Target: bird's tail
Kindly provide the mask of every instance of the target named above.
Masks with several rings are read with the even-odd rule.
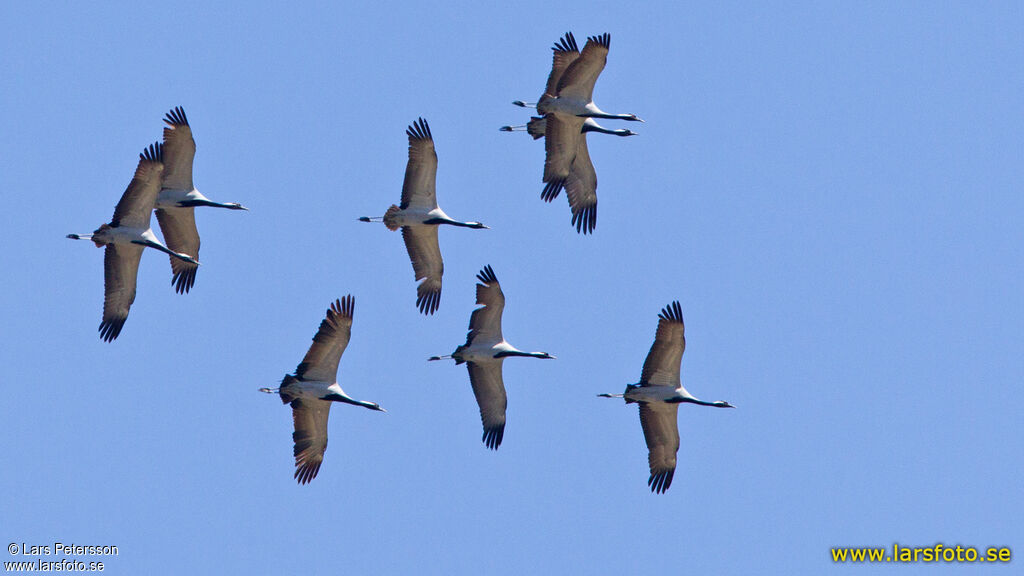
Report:
[[[635,389],[640,388],[640,384],[627,384],[626,388],[623,394],[626,404],[635,403],[638,401],[633,399],[626,396],[630,391]]]
[[[536,140],[545,136],[546,130],[546,122],[544,118],[540,117],[532,117],[530,121],[527,123],[526,128],[527,132]]]
[[[284,404],[289,404],[298,397],[292,393],[293,391],[289,388],[299,380],[291,375],[286,375],[281,382],[280,386],[277,390],[280,395],[281,399]]]
[[[96,237],[112,227],[108,224],[103,224],[91,234],[69,234],[65,236],[70,239],[83,240],[90,240],[98,247],[103,247],[105,243],[96,239]]]
[[[394,231],[400,227],[396,221],[396,217],[400,209],[397,205],[391,205],[388,209],[382,219],[384,224],[389,230]]]

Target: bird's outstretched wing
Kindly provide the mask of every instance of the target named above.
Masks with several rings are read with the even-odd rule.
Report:
[[[503,342],[501,323],[505,299],[499,283],[490,265],[486,265],[477,275],[479,282],[476,286],[476,304],[481,306],[472,312],[469,325],[466,346],[471,345],[473,341],[479,338],[484,342]]]
[[[193,207],[174,207],[157,209],[156,216],[167,247],[176,252],[185,254],[197,259],[200,246],[200,239],[196,225]],[[179,294],[188,293],[194,284],[198,268],[197,264],[186,262],[173,256],[169,256],[173,274],[172,283]]]
[[[597,176],[589,154],[586,135],[581,133],[578,143],[577,152],[572,164],[569,176],[565,182],[566,193],[572,213],[572,223],[580,233],[587,234],[593,232],[596,225],[597,215]]]
[[[161,178],[164,170],[162,147],[161,143],[153,143],[140,154],[140,158],[133,178],[116,206],[111,222],[111,226],[147,229],[150,227],[150,217],[159,194]]]
[[[671,404],[659,402],[639,403],[640,419],[649,453],[650,476],[648,484],[653,492],[664,493],[671,485],[676,466],[676,456],[680,443],[677,418],[679,404],[675,403]]]
[[[403,226],[402,235],[408,254],[413,266],[416,281],[424,280],[417,286],[417,300],[416,305],[422,314],[433,314],[439,307],[442,285],[442,279],[444,266],[439,246],[438,226]]]
[[[579,140],[584,137],[581,132],[585,119],[577,116],[568,116],[556,113],[548,113],[545,117],[545,147],[546,157],[543,178],[543,182],[551,184],[546,189],[542,196],[545,201],[551,201],[556,197],[565,181],[569,176],[572,164],[579,147]]]
[[[162,188],[167,189],[191,191],[194,187],[192,174],[196,145],[184,110],[180,106],[173,109],[165,115],[164,121],[167,125],[163,131],[163,141],[166,166],[163,178]]]
[[[128,316],[130,308],[135,298],[138,269],[144,247],[132,244],[108,244],[105,248],[104,264],[105,272],[105,281],[104,286],[105,296],[102,321],[99,327],[100,337],[109,343],[118,337]]]
[[[313,343],[296,369],[296,376],[301,379],[325,382],[335,382],[339,361],[350,339],[354,307],[354,298],[349,294],[331,304],[316,334],[313,338]]]
[[[597,36],[589,37],[585,46],[579,57],[569,65],[560,78],[557,89],[557,96],[588,102],[592,100],[593,89],[597,79],[605,66],[610,45],[610,36],[607,32]]]
[[[404,210],[411,206],[427,210],[437,209],[436,185],[437,157],[430,129],[425,119],[420,118],[407,128],[409,143],[408,159],[402,192],[400,208]]]
[[[680,383],[680,369],[681,359],[685,350],[685,329],[680,305],[678,301],[674,301],[663,309],[659,315],[659,322],[655,339],[643,366],[640,382],[641,386],[669,386],[678,387]]]
[[[552,48],[553,52],[553,57],[552,68],[547,81],[545,91],[545,96],[555,97],[558,93],[558,84],[564,72],[580,55],[579,49],[575,39],[571,32],[567,32],[560,40],[556,42]]]
[[[507,398],[502,376],[502,361],[492,363],[478,364],[468,361],[467,366],[473,391],[480,411],[483,428],[483,441],[488,448],[496,450],[502,442],[506,419]]]
[[[295,469],[294,478],[301,484],[306,484],[316,477],[322,464],[323,458],[328,443],[327,426],[331,402],[320,400],[296,399],[290,403],[292,410],[294,426],[293,438],[294,444]]]

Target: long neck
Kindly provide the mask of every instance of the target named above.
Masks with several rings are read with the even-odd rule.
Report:
[[[446,223],[454,226],[472,228],[481,228],[480,224],[475,222],[462,222],[453,220]]]
[[[585,115],[585,117],[596,118],[610,119],[629,120],[636,120],[635,116],[631,114],[612,114],[606,113],[599,111],[594,112],[590,112]]]
[[[502,351],[494,356],[497,358],[510,357],[523,357],[546,358],[550,357],[547,353],[541,352],[528,352],[516,350]]]
[[[475,228],[483,228],[482,224],[475,222],[465,222],[457,221],[447,217],[436,217],[425,221],[424,223],[427,224],[439,225],[444,224],[460,227]]]
[[[230,203],[220,203],[204,199],[195,199],[193,200],[186,200],[179,203],[179,206],[184,207],[195,207],[199,206],[208,207],[213,207],[231,209],[245,209],[238,204]]]
[[[607,129],[595,123],[585,123],[581,132],[594,132],[622,136],[629,135],[629,131],[624,129]]]
[[[727,405],[719,403],[700,400],[695,398],[689,398],[681,400],[684,402],[691,403],[704,406],[719,407],[728,407]]]
[[[354,399],[345,395],[333,393],[324,397],[322,399],[336,402],[340,402],[372,409],[378,409],[379,407],[375,404],[371,402],[362,401]]]
[[[167,254],[172,257],[176,258],[189,263],[195,263],[194,259],[187,255],[178,253],[155,241],[147,241],[144,245],[158,250]]]
[[[174,252],[162,244],[156,241],[150,240],[145,240],[139,241],[133,240],[132,243],[140,245],[147,247],[153,248],[160,251],[172,256],[180,257],[180,255]]]

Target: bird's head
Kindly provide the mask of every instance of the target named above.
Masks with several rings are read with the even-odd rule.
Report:
[[[716,401],[711,404],[716,407],[729,408],[735,408],[735,406],[731,405],[731,404],[725,401]]]
[[[374,403],[369,403],[365,406],[368,408],[377,411],[384,412],[388,412],[378,404]]]
[[[250,210],[239,203],[228,203],[227,202],[226,207],[232,210],[242,210],[247,211]]]
[[[645,122],[643,121],[645,120],[640,119],[637,115],[633,114],[629,114],[628,116],[624,118],[624,120],[631,121]]]
[[[489,227],[479,222],[469,222],[469,227],[475,229],[489,229]]]
[[[536,354],[537,359],[538,358],[545,359],[555,359],[557,358],[553,355],[546,352],[540,352]]]
[[[638,134],[628,129],[619,129],[614,132],[616,135],[624,137],[627,136],[637,135]]]

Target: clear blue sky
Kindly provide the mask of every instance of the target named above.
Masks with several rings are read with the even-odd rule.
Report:
[[[1024,15],[1019,3],[847,2],[765,4],[679,3],[396,3],[215,6],[22,2],[0,6],[2,253],[0,357],[5,400],[0,405],[0,542],[118,545],[106,573],[121,574],[483,574],[659,574],[1009,573],[994,566],[833,566],[830,546],[956,545],[1024,547],[1024,401],[1024,193]],[[214,200],[244,203],[252,212],[198,210],[203,264],[191,295],[175,295],[165,255],[145,253],[132,313],[118,341],[105,345],[96,334],[102,307],[102,251],[63,238],[107,222],[144,146],[160,138],[161,117],[176,104],[185,107],[197,140],[195,184]],[[543,144],[496,128],[529,118],[509,102],[539,96],[550,65],[550,45],[568,29],[578,37],[610,31],[612,52],[594,93],[602,109],[640,114],[639,137],[589,137],[599,178],[600,216],[594,237],[576,235],[564,200],[541,202]],[[351,395],[381,403],[388,415],[342,405],[332,409],[329,448],[319,477],[306,487],[294,483],[290,410],[256,388],[274,385],[301,360],[330,300],[351,293],[357,299],[352,341],[341,362],[341,384]],[[667,495],[650,495],[644,443],[635,407],[594,397],[637,380],[663,304],[681,300],[689,337],[682,380],[699,398],[729,400],[737,410],[681,407],[679,469]],[[439,155],[438,196],[451,217],[488,223],[492,230],[441,229],[446,268],[441,308],[433,318],[417,313],[412,273],[399,234],[356,221],[398,201],[406,158],[405,126],[421,115],[430,121]],[[462,343],[473,302],[474,274],[491,263],[506,293],[505,336],[518,347],[553,352],[558,360],[505,362],[510,418],[498,452],[486,451],[465,368],[425,361]]]

